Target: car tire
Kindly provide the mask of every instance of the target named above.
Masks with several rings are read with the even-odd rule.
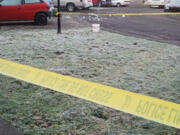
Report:
[[[47,20],[47,15],[44,13],[38,13],[35,17],[35,24],[38,25],[47,25],[48,19]]]
[[[88,7],[86,8],[85,9],[85,10],[89,10],[91,8]]]
[[[67,4],[66,8],[68,12],[74,12],[75,10],[75,5],[71,3]]]
[[[164,12],[169,12],[169,9],[164,9]]]
[[[159,8],[163,9],[165,7],[163,6],[159,6]]]
[[[118,7],[121,7],[121,4],[119,3],[118,2],[116,6]]]

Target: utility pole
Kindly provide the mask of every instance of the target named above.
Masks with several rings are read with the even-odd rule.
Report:
[[[60,34],[61,34],[61,20],[60,7],[60,0],[57,0],[58,4],[58,12],[57,25],[57,33]]]

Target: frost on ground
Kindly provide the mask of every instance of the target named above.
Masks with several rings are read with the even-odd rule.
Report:
[[[92,33],[90,28],[72,29],[63,31],[63,34],[57,35],[55,30],[51,29],[47,30],[43,29],[19,29],[10,30],[1,30],[0,37],[0,58],[35,67],[75,77],[89,81],[95,82],[122,89],[150,96],[156,97],[177,103],[180,103],[180,47],[172,45],[145,40],[131,37],[123,36],[103,31],[99,33]],[[105,134],[107,135],[114,134],[176,134],[180,133],[177,129],[169,127],[117,111],[75,98],[58,93],[22,82],[2,76],[0,76],[0,108],[4,108],[0,112],[0,118],[9,121],[27,134],[37,133],[38,134],[68,134]]]

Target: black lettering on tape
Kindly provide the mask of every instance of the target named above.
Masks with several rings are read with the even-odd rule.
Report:
[[[136,112],[142,114],[143,107],[142,102],[141,100],[140,100],[137,107],[136,108]]]
[[[91,99],[102,102],[107,103],[108,103],[113,94],[111,93],[113,92],[102,90],[104,89],[99,89],[95,88],[91,90],[88,97]]]
[[[145,101],[147,102],[143,102],[142,100],[140,100],[138,105],[136,109],[136,112],[142,115],[143,115],[159,120],[163,121],[165,119],[164,116],[165,115],[168,108],[167,106],[164,106],[160,104],[155,104],[151,102]]]
[[[160,109],[161,113],[159,115],[160,120],[162,120],[162,121],[166,119],[164,117],[167,112],[168,108],[167,106],[162,106]]]
[[[122,106],[123,110],[125,108],[127,108],[131,105],[132,99],[132,97],[128,95],[126,95],[124,101],[123,105]]]
[[[112,92],[108,90],[108,87],[103,88],[95,85],[93,87],[92,85],[88,83],[84,83],[75,79],[69,79],[64,77],[60,75],[59,76],[54,74],[34,68],[28,67],[22,65],[9,62],[4,62],[3,60],[1,61],[2,65],[0,65],[0,73],[19,79],[35,84],[56,90],[60,92],[59,90],[62,90],[62,92],[77,96],[79,95],[84,97],[88,100],[92,100],[100,104],[110,106],[114,104],[109,103],[110,104],[105,104],[103,103],[108,103],[110,99],[112,98],[113,94]],[[146,100],[145,101],[141,100],[139,100],[138,104],[136,107],[136,113],[141,115],[142,117],[150,119],[162,123],[166,117],[166,121],[164,124],[179,128],[180,126],[180,114],[179,105],[177,105],[177,106],[170,102],[159,102],[162,100],[151,100],[142,96],[142,99]],[[120,96],[124,96],[124,107],[129,107],[130,104],[131,106],[132,98],[137,97],[133,94],[132,97],[128,95],[121,95],[117,94]],[[166,107],[171,105],[175,108],[167,108],[169,107]],[[132,112],[127,110],[126,110],[126,112]]]
[[[180,125],[180,111],[176,109],[172,108],[174,109],[171,109],[169,114],[168,121],[169,122],[173,122],[173,124]]]

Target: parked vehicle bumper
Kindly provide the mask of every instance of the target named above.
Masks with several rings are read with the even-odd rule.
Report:
[[[165,5],[164,9],[167,10],[175,10],[180,11],[180,7],[175,6],[171,6]]]
[[[121,2],[120,4],[123,6],[127,6],[131,4],[131,2]],[[116,6],[119,2],[111,2],[112,7],[113,6]]]
[[[159,6],[164,6],[166,4],[163,2],[145,2],[144,5]]]
[[[93,7],[93,3],[89,2],[87,3],[84,5],[83,4],[83,8],[86,8]]]
[[[132,2],[125,1],[124,3],[123,1],[121,5],[126,6],[130,5],[131,3]]]
[[[103,6],[112,5],[111,1],[102,1],[102,4]]]

